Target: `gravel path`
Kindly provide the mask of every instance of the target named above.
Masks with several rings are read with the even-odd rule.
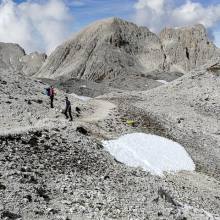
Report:
[[[92,122],[104,120],[110,113],[116,106],[110,102],[102,100],[92,99],[91,101],[87,102],[87,104],[92,106],[93,110],[93,113],[89,115],[85,113],[82,118],[81,121],[86,122]]]

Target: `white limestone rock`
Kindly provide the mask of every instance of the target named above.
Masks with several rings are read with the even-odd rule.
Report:
[[[41,68],[47,57],[48,56],[44,53],[41,53],[35,52],[28,55],[23,56],[20,60],[22,64],[22,70],[25,75],[33,76],[37,71],[38,72],[40,68]]]
[[[142,73],[143,74],[158,69],[163,70],[164,56],[161,46],[160,39],[155,34],[151,32],[145,27],[139,27],[132,23],[115,18],[105,20],[96,22],[89,26],[74,37],[60,46],[51,54],[46,62],[36,76],[40,77],[53,78],[61,77],[86,79],[98,82],[116,78],[119,75],[124,75],[128,76]]]
[[[42,65],[45,61],[47,57],[47,55],[45,54],[41,54],[37,52],[32,53],[28,55],[29,54],[26,54],[24,49],[17,44],[0,42],[0,68],[5,70],[9,70],[13,72],[15,72],[19,71],[25,74],[30,76],[34,74],[40,69]]]
[[[201,25],[196,25],[191,27],[174,29],[167,28],[162,31],[159,36],[151,32],[145,27],[139,27],[132,23],[116,18],[113,18],[99,21],[92,24],[70,39],[58,47],[49,57],[40,70],[35,76],[45,78],[58,79],[62,78],[68,80],[71,78],[85,79],[97,82],[109,82],[112,86],[117,88],[121,86],[130,87],[138,80],[138,84],[144,83],[144,85],[149,84],[154,85],[150,88],[159,86],[158,82],[153,81],[145,78],[150,75],[158,73],[162,74],[166,73],[167,77],[174,72],[180,73],[184,73],[205,64],[209,60],[220,55],[220,51],[208,38],[205,28]]]
[[[207,32],[203,25],[196,25],[191,27],[175,28],[166,28],[160,33],[160,37],[165,54],[166,58],[166,69],[170,71],[175,71],[186,72],[191,70],[204,64],[211,59],[220,56],[220,50],[209,40]]]
[[[18,44],[8,43],[4,43],[0,42],[0,67],[6,69],[18,70],[18,71],[22,69],[22,65],[20,61],[21,57],[25,56],[25,52],[23,48],[21,48]]]

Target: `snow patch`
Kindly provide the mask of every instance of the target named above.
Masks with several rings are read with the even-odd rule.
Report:
[[[195,170],[195,165],[191,158],[185,150],[181,145],[173,141],[159,136],[141,133],[134,133],[130,134],[124,135],[115,140],[103,141],[104,148],[108,151],[119,161],[129,166],[138,167],[142,167],[145,171],[149,171],[152,175],[158,175],[162,176],[164,172],[177,172],[182,170],[193,171]]]
[[[83,96],[79,96],[75,94],[72,94],[74,97],[82,101],[86,101],[84,102],[91,100],[89,99],[93,99],[91,97]]]
[[[86,85],[82,85],[82,86],[79,87],[81,88],[87,88],[87,86]]]
[[[156,81],[164,84],[168,84],[168,82],[164,80],[156,80]]]

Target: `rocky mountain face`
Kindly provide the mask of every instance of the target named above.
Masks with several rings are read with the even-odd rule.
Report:
[[[60,76],[68,78],[78,78],[87,79],[95,81],[102,81],[105,79],[112,79],[124,74],[129,75],[149,72],[158,68],[162,69],[163,67],[164,56],[161,47],[159,38],[146,28],[142,27],[141,28],[131,23],[118,19],[110,19],[94,23],[78,34],[77,36],[58,47],[50,56],[45,64],[38,73],[37,76],[51,78],[56,78]]]
[[[26,75],[31,76],[35,74],[42,66],[45,61],[46,61],[47,55],[43,53],[44,54],[37,53],[39,52],[35,52],[28,55],[24,55],[26,56],[21,57],[20,61],[22,65],[22,72]]]
[[[0,43],[0,67],[4,69],[22,70],[22,65],[20,61],[20,58],[24,56],[25,56],[25,51],[20,46],[16,44],[6,43]]]
[[[208,61],[214,57],[220,56],[220,49],[216,48],[216,47],[208,38],[206,29],[201,25],[196,25],[191,27],[177,28],[171,29],[173,28],[167,28],[162,31],[159,36],[161,40],[162,45],[166,58],[166,68],[172,71],[179,71],[184,73],[202,65],[203,65]]]
[[[208,39],[206,29],[201,25],[197,25],[192,27],[171,29],[166,28],[158,36],[145,27],[139,27],[132,23],[116,18],[111,19],[103,20],[90,25],[75,36],[61,45],[47,58],[46,54],[33,53],[26,55],[24,50],[18,45],[1,43],[1,52],[3,55],[1,61],[1,65],[22,72],[26,75],[41,78],[53,79],[51,82],[57,85],[61,84],[65,85],[70,83],[69,79],[72,79],[72,87],[63,88],[67,90],[77,92],[75,88],[76,82],[79,87],[83,86],[85,81],[92,82],[88,87],[93,87],[94,82],[101,85],[97,85],[98,91],[90,90],[91,96],[104,94],[102,91],[127,90],[146,90],[151,89],[176,79],[185,73],[202,65],[211,59],[220,55],[220,50]],[[84,95],[88,95],[85,91]],[[102,88],[108,88],[103,90]]]
[[[15,71],[15,72],[20,71],[26,75],[32,75],[36,73],[41,67],[42,65],[45,61],[47,57],[46,54],[41,54],[36,52],[28,55],[25,53],[24,49],[19,46],[20,45],[9,43],[4,43],[0,42],[0,68]]]
[[[219,50],[208,39],[206,31],[202,25],[198,25],[190,28],[170,29],[166,29],[158,36],[145,27],[139,27],[135,24],[116,18],[96,22],[82,31],[77,35],[60,46],[51,54],[40,70],[36,75],[36,77],[57,79],[58,78],[67,79],[74,78],[91,80],[97,82],[109,82],[110,86],[120,87],[124,88],[137,81],[139,85],[143,84],[148,85],[149,83],[155,87],[162,84],[155,81],[154,75],[160,80],[160,73],[166,74],[165,81],[173,72],[182,73],[204,64],[208,60],[220,54]],[[138,90],[137,86],[135,89]]]

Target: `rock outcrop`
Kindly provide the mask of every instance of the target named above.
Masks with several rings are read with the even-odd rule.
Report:
[[[28,55],[24,56],[20,59],[20,61],[22,64],[22,72],[26,75],[31,76],[38,72],[40,68],[41,68],[47,57],[47,55],[43,53],[41,54],[37,52],[35,52]]]
[[[220,54],[219,50],[208,39],[205,28],[201,25],[188,28],[172,29],[166,29],[160,33],[160,37],[150,31],[145,27],[139,27],[132,23],[116,18],[112,18],[103,21],[99,21],[89,26],[74,37],[57,48],[49,57],[38,73],[37,72],[36,77],[57,79],[61,78],[67,80],[71,78],[85,79],[97,82],[109,82],[111,86],[119,87],[125,84],[124,87],[127,87],[137,81],[140,86],[142,81],[146,85],[150,83],[154,87],[160,85],[153,80],[150,81],[152,75],[158,75],[166,73],[168,78],[170,72],[179,72],[183,73],[203,64],[208,60]]]
[[[4,43],[0,42],[0,67],[4,69],[9,69],[16,70],[18,71],[22,69],[22,65],[20,61],[21,57],[25,56],[25,52],[24,49],[19,46],[20,45],[9,43]]]
[[[170,71],[175,71],[186,72],[205,64],[206,62],[215,57],[220,56],[220,49],[216,48],[216,47],[208,38],[206,28],[202,25],[196,25],[191,27],[177,28],[166,28],[160,33],[160,37],[162,44],[163,49],[166,56],[166,69]]]
[[[47,57],[46,54],[42,54],[35,52],[28,55],[26,54],[24,49],[17,44],[9,43],[4,43],[0,42],[0,68],[6,70],[10,70],[13,72],[17,72],[19,71],[25,74],[30,76],[36,73],[40,69],[42,65],[45,61]]]

